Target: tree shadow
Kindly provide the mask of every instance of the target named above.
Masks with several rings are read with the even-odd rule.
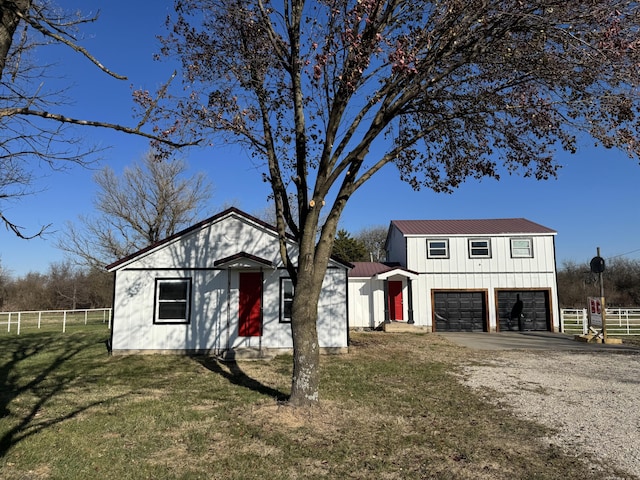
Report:
[[[257,380],[247,375],[240,367],[236,361],[225,361],[224,364],[228,369],[223,368],[221,361],[213,357],[200,356],[192,356],[192,358],[210,371],[225,378],[231,383],[248,389],[269,397],[274,398],[279,402],[286,402],[289,398],[288,394],[264,384]]]
[[[78,406],[53,418],[39,417],[46,404],[60,394],[71,384],[75,386],[88,386],[92,379],[84,379],[72,368],[62,368],[93,343],[87,343],[85,336],[78,338],[74,336],[58,337],[29,335],[24,337],[13,337],[0,339],[0,346],[3,353],[0,357],[0,418],[14,416],[19,420],[13,426],[0,434],[0,458],[4,457],[12,447],[21,441],[36,434],[45,429],[72,418],[89,409],[105,402],[108,399],[102,399]],[[24,364],[35,361],[45,360],[35,376],[25,381],[29,367],[24,368]],[[34,399],[27,408],[24,401],[12,412],[12,402],[22,395],[28,395]],[[115,397],[110,397],[109,400],[127,395],[123,394]],[[55,340],[55,346],[50,346]]]

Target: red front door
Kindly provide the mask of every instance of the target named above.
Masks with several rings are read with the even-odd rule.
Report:
[[[239,275],[239,336],[261,336],[262,316],[261,306],[262,296],[262,273],[258,272],[241,272]]]
[[[389,320],[393,320],[402,321],[403,319],[402,281],[388,281]]]

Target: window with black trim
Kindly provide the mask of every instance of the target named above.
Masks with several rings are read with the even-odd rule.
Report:
[[[291,323],[291,309],[293,305],[293,283],[290,278],[282,277],[280,279],[280,323]]]
[[[533,258],[533,243],[531,238],[511,238],[511,254],[512,258]]]
[[[294,288],[292,280],[289,278],[282,277],[280,280],[280,323],[290,323],[291,321],[292,306],[294,293]]]
[[[491,258],[491,247],[489,239],[469,239],[469,254],[470,258]]]
[[[156,279],[155,298],[155,308],[154,323],[165,324],[188,324],[190,320],[191,287],[191,278],[169,278],[161,279]]]
[[[433,239],[431,240],[427,240],[427,254],[428,258],[449,258],[449,246],[448,239]]]

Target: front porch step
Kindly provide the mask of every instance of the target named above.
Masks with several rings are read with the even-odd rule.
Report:
[[[423,333],[428,333],[430,330],[425,326],[420,325],[410,324],[406,322],[398,322],[394,321],[389,323],[383,323],[383,331],[386,332],[396,333],[400,332]]]
[[[270,360],[274,358],[274,355],[269,353],[263,349],[263,350],[255,348],[239,348],[237,349],[232,349],[224,351],[219,357],[222,361],[229,361],[231,362],[239,360]]]

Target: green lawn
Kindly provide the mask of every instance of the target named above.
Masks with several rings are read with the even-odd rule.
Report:
[[[34,332],[24,335],[0,335],[0,477],[4,479],[294,479],[298,478],[365,479],[602,479],[576,458],[566,456],[540,439],[546,430],[491,406],[458,382],[454,373],[458,364],[484,361],[484,354],[454,346],[434,335],[355,333],[349,355],[323,357],[322,405],[318,408],[294,410],[280,402],[288,394],[292,358],[286,355],[269,362],[222,363],[205,357],[153,356],[109,357],[105,347],[108,331],[98,326],[66,333]]]

